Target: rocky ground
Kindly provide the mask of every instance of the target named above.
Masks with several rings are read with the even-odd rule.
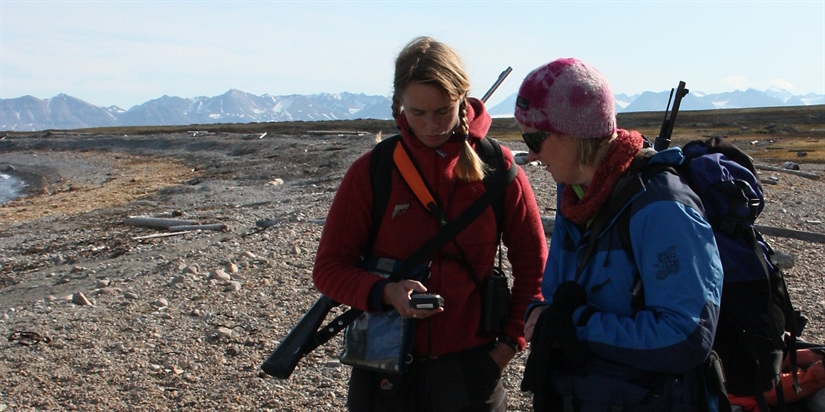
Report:
[[[0,411],[57,410],[230,410],[331,411],[344,409],[349,368],[337,363],[337,339],[310,354],[287,381],[263,375],[259,366],[318,296],[310,280],[314,254],[330,201],[348,165],[375,142],[374,134],[296,134],[188,133],[137,136],[72,134],[8,137],[0,141],[0,171],[26,176],[32,184],[28,196],[0,206]],[[825,182],[782,172],[762,172],[768,203],[760,221],[763,225],[819,233],[825,232]],[[825,254],[821,243],[769,236],[774,248],[791,256],[795,265],[786,272],[795,303],[811,318],[804,338],[825,343]],[[227,230],[193,230],[174,232],[126,224],[130,216],[154,216],[225,225]],[[555,202],[552,178],[539,166],[524,165],[544,214],[552,217]],[[519,355],[504,375],[510,395],[510,410],[529,410],[530,401],[518,389],[526,354]],[[803,165],[801,170],[822,175],[823,165]],[[517,150],[525,150],[521,142],[505,144]]]

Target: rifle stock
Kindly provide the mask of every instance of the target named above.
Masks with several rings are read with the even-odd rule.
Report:
[[[269,375],[283,379],[289,378],[299,361],[310,351],[315,347],[307,348],[328,313],[337,303],[325,295],[321,296],[312,306],[281,342],[261,366],[262,370]]]
[[[672,88],[665,112],[665,117],[659,134],[655,139],[654,144],[654,148],[657,152],[668,148],[671,142],[671,138],[676,116],[678,113],[681,101],[682,98],[689,93],[689,90],[685,88],[686,85],[684,81],[680,81],[678,86],[675,90],[675,100],[674,97],[674,90]],[[673,105],[670,109],[671,101],[673,99]]]

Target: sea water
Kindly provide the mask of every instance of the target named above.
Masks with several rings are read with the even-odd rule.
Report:
[[[4,173],[0,173],[0,205],[15,199],[22,191],[26,186],[25,182],[18,178]]]

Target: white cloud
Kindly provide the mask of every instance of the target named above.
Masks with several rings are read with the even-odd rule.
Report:
[[[795,88],[794,84],[786,80],[782,79],[772,79],[769,85],[769,89],[782,90],[793,91]]]
[[[741,75],[733,75],[722,79],[723,84],[727,86],[728,89],[733,90],[743,90],[749,88],[748,80],[745,76]]]

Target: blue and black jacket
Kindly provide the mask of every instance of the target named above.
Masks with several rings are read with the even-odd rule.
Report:
[[[652,376],[680,374],[694,369],[705,361],[710,353],[719,313],[723,272],[712,229],[705,218],[701,201],[681,178],[673,173],[657,173],[623,203],[617,205],[615,197],[607,202],[620,213],[601,226],[591,252],[586,252],[593,227],[581,227],[557,213],[542,284],[543,304],[550,304],[557,286],[564,281],[577,280],[586,290],[587,304],[578,308],[573,315],[577,337],[592,355],[585,363],[573,385],[600,385],[601,380],[581,380],[582,375],[608,375],[612,378],[634,381]],[[679,147],[656,153],[649,161],[678,165],[685,159]],[[633,300],[641,285],[644,291],[642,304]],[[629,234],[627,225],[617,223],[622,213],[629,219]],[[581,256],[590,253],[585,265],[578,268]],[[578,388],[575,392],[591,390],[602,391],[606,388]],[[564,186],[558,188],[559,209]],[[564,381],[564,372],[555,377]],[[624,247],[628,239],[632,247]]]

